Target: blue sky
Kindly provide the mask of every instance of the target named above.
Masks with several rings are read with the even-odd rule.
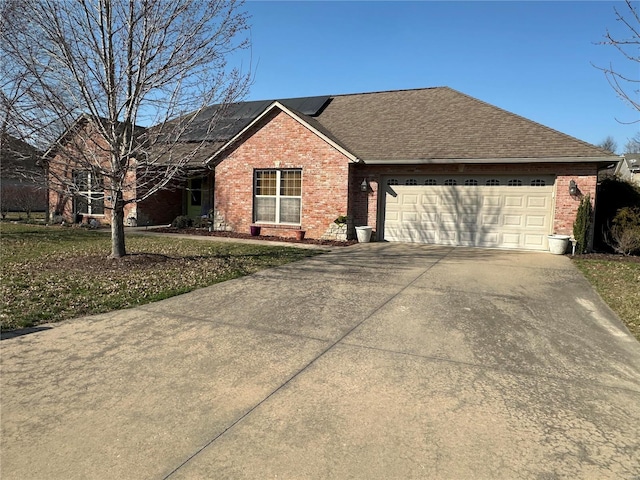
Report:
[[[620,154],[628,138],[640,129],[640,124],[624,125],[615,119],[627,122],[638,120],[638,113],[618,99],[603,74],[592,65],[612,65],[634,78],[640,78],[639,65],[625,60],[613,47],[599,45],[607,28],[623,37],[629,35],[615,19],[614,5],[622,11],[626,8],[623,2],[354,2],[250,1],[245,6],[250,16],[252,48],[250,54],[255,80],[247,99],[253,100],[447,86],[591,143],[599,143],[608,135],[614,136]],[[247,64],[250,52],[245,52],[243,60]]]

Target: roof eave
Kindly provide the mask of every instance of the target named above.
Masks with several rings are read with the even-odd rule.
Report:
[[[248,131],[257,124],[273,110],[277,108],[285,113],[347,157],[352,162],[356,163],[360,161],[356,156],[319,131],[296,114],[278,101],[274,101],[259,115],[243,129],[239,132],[215,152],[210,157],[204,160],[204,164],[207,165],[221,155],[225,151],[240,140],[244,135]]]
[[[531,157],[509,158],[440,158],[418,159],[362,159],[361,162],[367,165],[418,165],[441,164],[514,164],[537,163],[606,163],[617,162],[621,159],[615,155],[610,157],[559,157],[543,158]]]

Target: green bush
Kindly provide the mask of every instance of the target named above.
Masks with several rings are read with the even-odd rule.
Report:
[[[578,208],[575,221],[573,225],[573,235],[577,243],[577,252],[581,254],[583,253],[587,253],[589,246],[590,230],[592,221],[593,211],[591,203],[590,195],[588,195],[582,197],[580,204]]]
[[[171,226],[175,228],[182,229],[188,228],[193,226],[193,219],[187,216],[183,215],[182,215],[175,218],[172,223]]]

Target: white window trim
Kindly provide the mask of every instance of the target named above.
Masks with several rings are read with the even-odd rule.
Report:
[[[254,200],[253,211],[253,222],[258,224],[267,225],[281,225],[300,226],[302,221],[302,169],[277,169],[263,168],[254,170],[253,189],[253,196]],[[299,171],[301,176],[301,195],[297,196],[286,196],[280,194],[282,173],[286,171]],[[280,203],[282,198],[296,198],[300,199],[300,203],[299,222],[292,223],[290,222],[280,222]],[[255,199],[259,198],[276,198],[275,213],[275,222],[272,222],[256,219],[256,210]],[[276,195],[256,195],[257,187],[258,172],[272,172],[276,171]]]
[[[83,215],[98,216],[104,216],[104,201],[105,201],[104,194],[104,190],[97,191],[92,188],[92,180],[94,173],[90,171],[78,171],[77,173],[87,173],[87,182],[88,190],[79,190],[77,194],[85,199],[87,203],[87,212],[74,212]],[[102,198],[103,205],[102,209],[103,213],[92,213],[92,201],[98,200]],[[102,197],[95,197],[99,194]]]

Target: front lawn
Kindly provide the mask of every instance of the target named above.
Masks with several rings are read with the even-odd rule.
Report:
[[[640,341],[640,262],[635,261],[621,257],[617,259],[609,259],[591,258],[586,256],[574,258],[576,265],[585,276],[594,286],[605,302],[614,310],[636,338]]]
[[[149,303],[271,267],[281,265],[314,255],[320,252],[287,247],[198,241],[174,238],[127,235],[128,256],[118,260],[107,259],[110,249],[110,236],[102,232],[66,227],[25,225],[2,223],[0,244],[1,248],[0,266],[2,275],[0,287],[0,329],[15,329]]]

